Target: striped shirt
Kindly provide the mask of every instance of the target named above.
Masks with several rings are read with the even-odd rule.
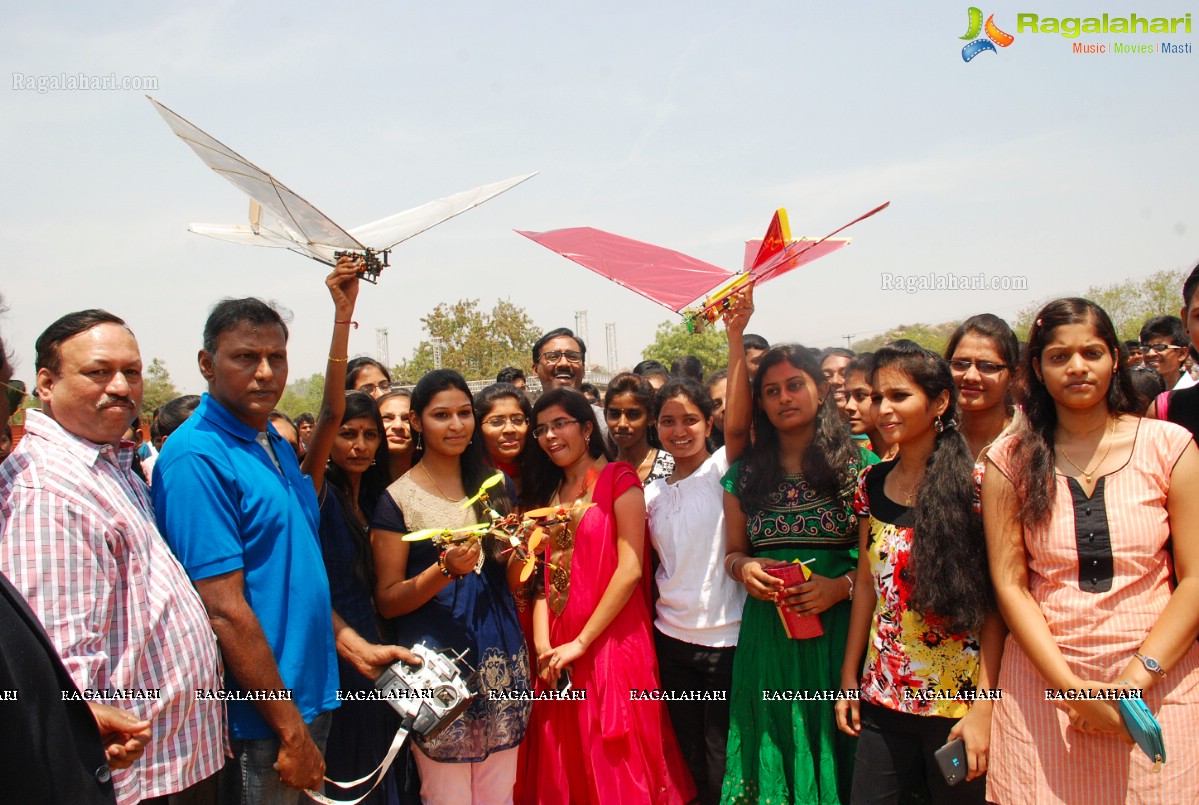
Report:
[[[1056,473],[1052,513],[1047,523],[1023,529],[1029,592],[1041,610],[1047,627],[1070,670],[1084,680],[1115,682],[1171,600],[1170,518],[1166,506],[1173,468],[1189,445],[1189,433],[1174,424],[1140,419],[1129,459],[1119,468],[1100,477],[1089,499],[1074,479]],[[1144,692],[1144,700],[1160,724],[1167,749],[1167,762],[1157,774],[1141,750],[1109,734],[1087,734],[1073,728],[1063,706],[1014,633],[1006,639],[998,683],[1003,695],[994,708],[987,778],[987,801],[1025,805],[1169,805],[1199,802],[1199,647],[1194,643],[1162,680]],[[1011,481],[1018,473],[1013,458],[1017,435],[1001,436],[987,453],[996,470]]]
[[[217,647],[204,605],[157,530],[146,485],[131,471],[133,444],[123,442],[119,450],[74,436],[45,414],[29,411],[25,437],[0,470],[0,567],[42,623],[80,691],[152,721],[152,737],[142,758],[130,768],[112,772],[120,805],[177,792],[216,773],[224,763],[225,719],[222,704],[212,696],[199,701],[196,691],[221,689]]]

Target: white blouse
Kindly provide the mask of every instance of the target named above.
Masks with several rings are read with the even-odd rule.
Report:
[[[710,647],[728,647],[736,645],[746,591],[724,572],[726,545],[722,478],[730,467],[722,447],[688,477],[670,485],[665,479],[655,480],[646,487],[645,494],[652,544],[660,559],[656,580],[660,596],[656,605],[655,627],[668,636],[687,643]]]

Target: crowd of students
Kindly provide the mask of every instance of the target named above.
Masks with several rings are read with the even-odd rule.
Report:
[[[327,280],[336,308],[322,408],[293,422],[275,411],[267,430],[290,441],[320,509],[315,528],[335,620],[372,644],[464,651],[484,691],[448,729],[433,739],[416,738],[367,801],[449,803],[1199,802],[1199,502],[1198,404],[1188,334],[1199,331],[1199,266],[1185,282],[1181,318],[1151,319],[1138,345],[1148,367],[1139,367],[1103,309],[1081,298],[1045,304],[1022,345],[1003,320],[985,312],[961,323],[940,355],[903,339],[866,354],[766,342],[745,332],[753,312],[752,287],[727,312],[728,364],[705,376],[695,359],[644,363],[584,396],[585,343],[567,329],[550,331],[532,349],[532,363],[542,391],[531,401],[519,368],[475,395],[457,371],[432,370],[409,389],[394,388],[386,366],[345,355],[358,278],[341,264]],[[398,723],[393,710],[379,701],[342,701],[322,745],[328,779],[357,779],[381,763]],[[404,541],[413,530],[462,528],[498,515],[548,506],[567,508],[570,522],[549,530],[533,577],[522,580],[523,558],[500,540]],[[1158,767],[1132,742],[1108,690],[1137,689],[1161,726],[1169,759]],[[176,400],[156,412],[146,477],[160,482],[174,432],[201,399]],[[963,741],[966,780],[950,788],[934,754],[956,738]],[[341,691],[371,689],[363,664],[343,654],[337,669]],[[505,476],[482,500],[473,496],[497,470]]]

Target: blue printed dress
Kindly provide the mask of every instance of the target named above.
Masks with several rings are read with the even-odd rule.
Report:
[[[464,660],[478,671],[483,690],[499,692],[529,692],[531,680],[528,652],[503,564],[486,561],[478,572],[470,573],[445,587],[419,609],[389,621],[394,642],[405,647],[423,642],[429,647],[465,652]],[[441,762],[481,762],[494,752],[516,747],[523,739],[529,720],[531,701],[485,694],[476,696],[467,711],[433,740],[415,739],[418,747],[430,759]],[[472,524],[476,518],[472,509],[461,509],[462,501],[448,501],[427,492],[405,475],[390,486],[377,505],[371,527],[401,534],[426,528],[458,528]],[[436,563],[439,550],[429,541],[411,542],[405,576],[410,579]]]

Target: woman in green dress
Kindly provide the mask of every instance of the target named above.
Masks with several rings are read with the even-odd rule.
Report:
[[[834,707],[848,627],[857,557],[857,519],[852,506],[857,474],[868,463],[843,424],[814,354],[800,345],[775,346],[764,357],[752,385],[754,443],[743,459],[732,466],[724,480],[728,550],[724,569],[748,591],[734,664],[730,729],[722,803],[762,802],[835,804],[847,800],[852,776],[854,739],[836,730]],[[788,638],[779,614],[782,609],[819,617],[824,635],[800,639]],[[811,574],[809,580],[788,586],[767,571],[771,566],[802,560]],[[735,407],[735,395],[750,395],[749,383],[729,384],[729,408]]]

